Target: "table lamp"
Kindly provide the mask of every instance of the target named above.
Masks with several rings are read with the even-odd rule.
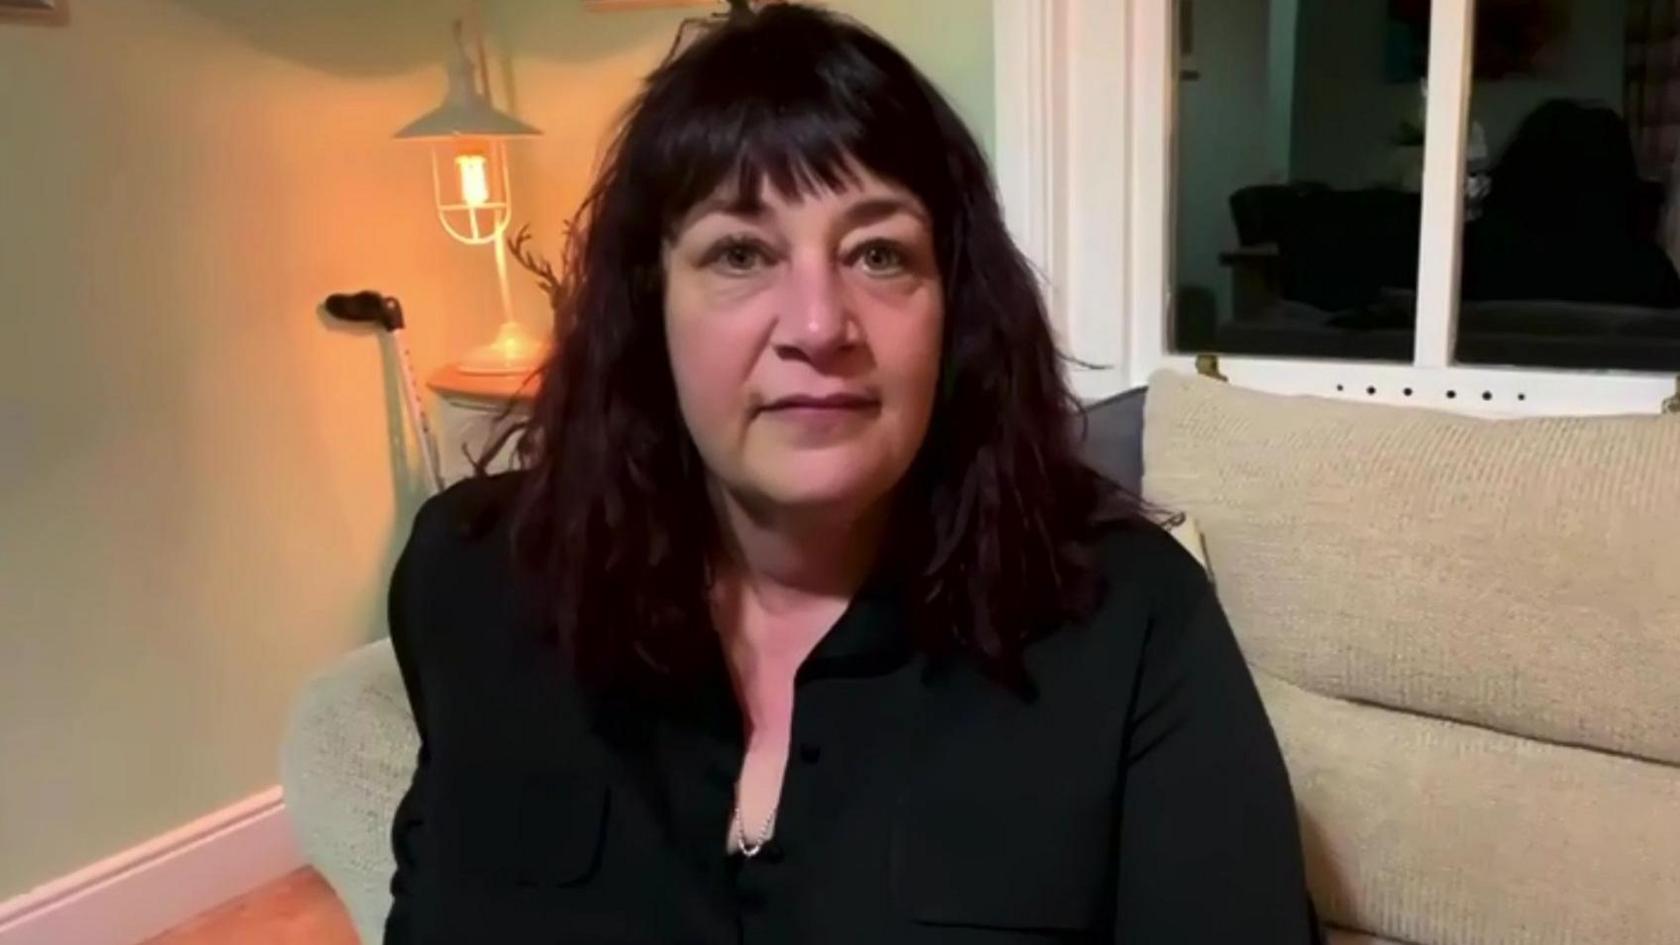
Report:
[[[511,216],[511,190],[506,147],[507,140],[539,136],[541,131],[498,109],[491,103],[482,34],[475,36],[478,53],[477,69],[468,53],[461,21],[456,21],[454,51],[448,66],[448,87],[444,103],[396,132],[397,139],[425,141],[430,144],[434,202],[438,217],[447,234],[464,245],[492,245],[498,278],[502,322],[494,341],[469,351],[457,367],[468,374],[517,374],[532,372],[545,357],[548,341],[514,319],[509,288],[505,234]]]

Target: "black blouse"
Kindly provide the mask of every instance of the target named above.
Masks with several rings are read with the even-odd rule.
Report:
[[[933,663],[910,647],[892,590],[877,581],[860,593],[797,674],[791,750],[773,841],[754,859],[725,854],[734,780],[745,752],[742,725],[726,675],[678,708],[601,710],[564,674],[559,653],[512,591],[504,528],[467,538],[454,524],[486,491],[508,487],[506,476],[459,484],[423,505],[391,582],[390,633],[422,738],[418,769],[394,819],[395,897],[385,936],[388,945],[566,943],[844,945],[1021,945],[1060,942],[1184,945],[1307,943],[1315,939],[1289,782],[1274,736],[1220,607],[1199,567],[1170,537],[1147,525],[1118,526],[1104,541],[1107,599],[1091,618],[1034,642],[1025,653],[1039,696],[1026,702],[964,664]]]

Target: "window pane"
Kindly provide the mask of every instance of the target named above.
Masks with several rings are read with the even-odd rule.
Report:
[[[1672,197],[1680,122],[1680,61],[1675,60],[1676,5],[1670,0],[1481,0],[1478,10],[1467,161],[1467,198],[1457,356],[1461,362],[1680,371],[1680,217]]]
[[[1179,0],[1180,51],[1176,163],[1173,346],[1175,350],[1412,361],[1423,160],[1424,88],[1428,47],[1428,0]]]

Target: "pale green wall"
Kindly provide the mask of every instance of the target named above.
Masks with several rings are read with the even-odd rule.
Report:
[[[960,113],[980,137],[989,154],[995,154],[991,3],[983,0],[836,0],[830,6],[850,13],[883,33],[924,69],[953,101]]]
[[[1415,84],[1386,82],[1382,62],[1386,3],[1375,0],[1300,0],[1302,19],[1293,156],[1295,179],[1321,180],[1345,188],[1393,181],[1397,156],[1388,142],[1402,121],[1419,113],[1419,93]],[[1543,76],[1475,81],[1471,103],[1471,116],[1482,125],[1491,151],[1495,156],[1524,117],[1543,100],[1554,97],[1598,99],[1620,109],[1622,98],[1626,0],[1570,0],[1568,32],[1557,41],[1554,60]]]
[[[1221,318],[1229,318],[1232,302],[1229,270],[1219,262],[1219,253],[1237,246],[1228,197],[1239,188],[1266,181],[1273,152],[1267,141],[1268,120],[1278,110],[1269,93],[1268,40],[1279,31],[1270,23],[1267,3],[1250,0],[1205,0],[1194,5],[1194,64],[1198,78],[1180,82],[1177,154],[1175,279],[1179,309],[1215,307]]]
[[[1267,176],[1273,183],[1287,180],[1292,161],[1291,154],[1294,120],[1297,47],[1300,33],[1299,0],[1270,0],[1267,9],[1269,25],[1267,52],[1267,78],[1266,83],[1267,111],[1266,149],[1268,156]]]
[[[1292,179],[1321,181],[1345,188],[1390,181],[1394,174],[1395,153],[1389,142],[1402,120],[1420,113],[1418,87],[1412,83],[1389,83],[1384,77],[1383,50],[1387,4],[1378,0],[1300,0],[1301,27],[1298,48]]]
[[[74,4],[68,28],[0,26],[0,625],[0,900],[184,823],[274,783],[276,745],[289,699],[305,677],[383,630],[384,577],[418,495],[411,458],[395,459],[390,364],[377,339],[327,329],[313,311],[327,292],[371,286],[403,296],[422,375],[484,338],[494,323],[488,258],[447,241],[430,218],[424,156],[387,136],[438,99],[450,0],[107,0]],[[585,14],[571,0],[508,0],[491,18],[519,55],[509,70],[521,111],[549,134],[520,164],[523,214],[547,237],[577,199],[607,120],[665,45],[679,13]],[[928,69],[990,140],[991,38],[985,3],[852,0],[837,5],[878,26]],[[540,318],[539,294],[522,283],[515,289],[523,314]]]

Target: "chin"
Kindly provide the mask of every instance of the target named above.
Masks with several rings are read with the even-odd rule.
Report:
[[[758,491],[773,504],[786,508],[845,508],[870,503],[892,490],[896,478],[877,467],[845,463],[812,463],[787,463],[760,480]]]

